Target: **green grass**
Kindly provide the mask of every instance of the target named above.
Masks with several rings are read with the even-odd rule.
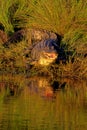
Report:
[[[9,31],[13,32],[13,25],[11,23],[9,15],[10,16],[9,8],[12,6],[13,2],[12,0],[4,1],[6,0],[1,1],[3,0],[0,0],[0,24],[3,25],[6,33],[11,32]]]

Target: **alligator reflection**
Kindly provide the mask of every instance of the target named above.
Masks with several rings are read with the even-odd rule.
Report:
[[[48,98],[55,98],[56,96],[56,92],[60,90],[64,90],[66,86],[66,82],[56,81],[52,81],[50,80],[46,77],[32,77],[34,78],[30,78],[27,82],[27,86],[28,86],[31,93],[31,94],[38,93],[41,97]]]
[[[59,90],[62,89],[62,90],[65,89],[66,83],[67,82],[62,82],[54,81],[52,85],[54,92]]]
[[[10,75],[0,76],[0,130],[37,130],[35,129],[42,130],[55,130],[53,129],[62,130],[86,130],[87,128],[87,81],[81,81],[65,79],[58,79],[58,76],[57,79],[59,80],[53,79],[56,81],[52,81],[50,77],[31,77],[33,78],[23,76],[21,75],[16,75],[8,76]]]

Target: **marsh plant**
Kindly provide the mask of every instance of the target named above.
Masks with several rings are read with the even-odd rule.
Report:
[[[56,33],[60,35],[62,38],[60,45],[64,50],[66,54],[67,57],[68,55],[68,61],[65,62],[67,63],[63,65],[63,63],[55,65],[58,67],[52,67],[57,69],[55,71],[59,73],[64,76],[77,77],[83,78],[81,77],[87,78],[87,0],[25,0],[13,0],[15,1],[10,0],[6,1],[4,0],[0,0],[0,29],[4,28],[3,29],[4,31],[8,36],[9,37],[10,36],[16,31],[22,28],[24,29],[26,28],[41,29],[51,31]],[[26,41],[22,43],[24,44],[18,43],[17,43],[15,47],[14,43],[12,46],[14,47],[8,49],[4,47],[0,43],[0,60],[1,58],[0,64],[0,68],[2,69],[4,65],[2,63],[2,59],[6,58],[7,60],[12,57],[13,57],[13,61],[15,62],[15,65],[21,63],[20,67],[23,66],[23,48],[25,48]],[[12,52],[12,49],[13,48],[14,51],[15,49],[15,53]],[[74,52],[71,55],[70,52]],[[19,62],[18,58],[19,59],[21,60]],[[12,60],[8,63],[12,62]],[[52,70],[53,69],[49,70],[52,71]]]

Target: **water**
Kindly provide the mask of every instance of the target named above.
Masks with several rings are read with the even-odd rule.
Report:
[[[38,77],[26,78],[25,76],[21,75],[15,75],[17,76],[10,75],[6,75],[4,76],[0,76],[0,130],[87,130],[87,82],[83,81],[79,81],[75,80],[75,81],[67,79],[61,79],[58,81],[55,80],[54,82],[50,80],[48,80],[48,77]]]

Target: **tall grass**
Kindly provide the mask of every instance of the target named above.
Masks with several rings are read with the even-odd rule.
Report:
[[[15,16],[16,17],[17,15],[17,18],[24,20],[27,27],[30,26],[37,28],[42,28],[54,31],[55,32],[64,35],[67,33],[69,33],[71,29],[71,33],[72,32],[76,30],[82,30],[86,31],[87,24],[86,26],[87,18],[87,1],[81,0],[67,0],[69,1],[63,0],[47,0],[49,1],[43,0],[27,0],[28,4],[25,12],[25,15],[21,15],[17,13]],[[22,9],[21,11],[23,11]]]
[[[16,15],[14,14],[18,12],[20,17],[22,13],[23,16],[24,10],[26,10],[26,8],[24,8],[25,2],[27,4],[25,0],[7,0],[9,1],[3,0],[4,1],[0,0],[0,26],[3,26],[6,33],[8,34],[9,33],[13,33],[14,31],[15,25],[16,27],[18,23],[18,19],[17,18],[16,21],[14,16]]]
[[[10,0],[7,1],[3,0],[4,1],[0,0],[0,24],[3,25],[6,33],[11,32],[9,31],[13,32],[13,27],[10,20],[9,16],[10,14],[9,15],[10,12],[9,11],[10,5],[11,7],[14,1]]]
[[[0,0],[0,23],[2,23],[4,25],[5,29],[7,32],[11,30],[12,32],[14,27],[14,26],[30,28],[38,28],[45,29],[51,31],[53,31],[63,36],[64,37],[63,40],[66,44],[70,44],[72,45],[80,39],[80,41],[82,40],[86,41],[87,39],[87,1],[85,0],[67,0],[69,1],[63,0],[25,0],[13,0],[15,1],[10,0],[6,1],[4,0],[2,1]]]
[[[55,32],[59,34],[63,37],[62,39],[62,43],[60,44],[64,44],[67,45],[69,50],[72,49],[77,51],[79,50],[81,51],[83,47],[83,52],[84,50],[84,45],[85,43],[87,47],[87,1],[85,0],[47,0],[49,1],[43,0],[27,0],[27,7],[24,3],[24,8],[17,9],[19,10],[15,13],[15,19],[19,19],[20,22],[19,22],[18,26],[20,27],[33,28],[44,29]],[[26,10],[25,11],[25,6],[26,8]],[[21,12],[23,13],[20,13]]]

